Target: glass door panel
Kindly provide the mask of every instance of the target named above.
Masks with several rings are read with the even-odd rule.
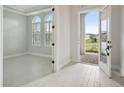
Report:
[[[99,57],[100,55],[100,60],[99,64],[101,69],[109,76],[107,77],[111,77],[111,42],[110,39],[111,41],[110,35],[111,30],[110,32],[111,29],[110,28],[111,22],[110,24],[111,20],[110,22],[111,17],[110,19],[111,15],[111,6],[105,6],[100,12],[100,53]]]

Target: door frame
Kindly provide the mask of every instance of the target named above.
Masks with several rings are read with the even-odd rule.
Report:
[[[95,7],[97,8],[92,8],[80,11],[78,14],[78,26],[79,24],[78,29],[78,37],[77,41],[79,45],[78,44],[77,50],[78,56],[77,60],[78,58],[78,62],[80,62],[81,58],[80,53],[80,44],[81,46],[80,40],[81,36],[80,38],[81,27],[80,22],[81,22],[80,18],[82,14],[84,14],[88,13],[92,11],[100,11],[101,9],[101,7]],[[100,53],[101,52],[99,51],[98,59],[98,63],[99,65],[100,55],[99,57]],[[99,41],[100,39],[100,35],[99,36]],[[98,44],[99,48],[100,51],[100,48],[100,47]],[[99,28],[98,26],[98,30],[99,32]],[[98,33],[100,34],[100,32]],[[99,24],[99,23],[98,22],[98,24]],[[85,32],[85,31],[84,30],[84,32]],[[99,42],[99,44],[100,44],[100,43]]]
[[[4,86],[3,85],[3,7],[4,6],[0,5],[0,13],[1,11],[0,16],[0,87]]]

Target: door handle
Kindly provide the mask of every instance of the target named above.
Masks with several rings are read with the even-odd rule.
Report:
[[[106,48],[105,50],[108,57],[109,55],[109,54],[108,50],[110,49]]]
[[[108,57],[109,55],[109,51],[111,47],[112,49],[112,46],[107,46],[105,50],[107,55]]]

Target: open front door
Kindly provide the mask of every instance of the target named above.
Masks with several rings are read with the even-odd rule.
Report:
[[[109,76],[107,77],[111,77],[111,46],[112,48],[111,43],[111,35],[110,37],[111,33],[110,35],[111,31],[111,22],[110,24],[111,20],[111,6],[105,6],[100,12],[100,26],[99,24],[100,28],[100,50],[99,57],[100,55],[99,60],[99,65],[102,70]]]

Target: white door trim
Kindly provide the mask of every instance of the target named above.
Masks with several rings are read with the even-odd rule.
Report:
[[[3,85],[3,7],[4,6],[0,5],[0,87],[4,86]]]
[[[78,58],[77,58],[80,63],[81,56],[80,55],[80,37],[81,39],[80,34],[80,29],[81,31],[80,27],[81,29],[80,22],[80,16],[83,14],[85,14],[92,11],[100,11],[100,7],[96,8],[92,8],[87,10],[80,11],[78,14],[78,26],[79,24],[78,29],[78,37],[77,41],[79,45],[78,46],[77,48]],[[98,27],[98,29],[99,29],[99,28]]]

